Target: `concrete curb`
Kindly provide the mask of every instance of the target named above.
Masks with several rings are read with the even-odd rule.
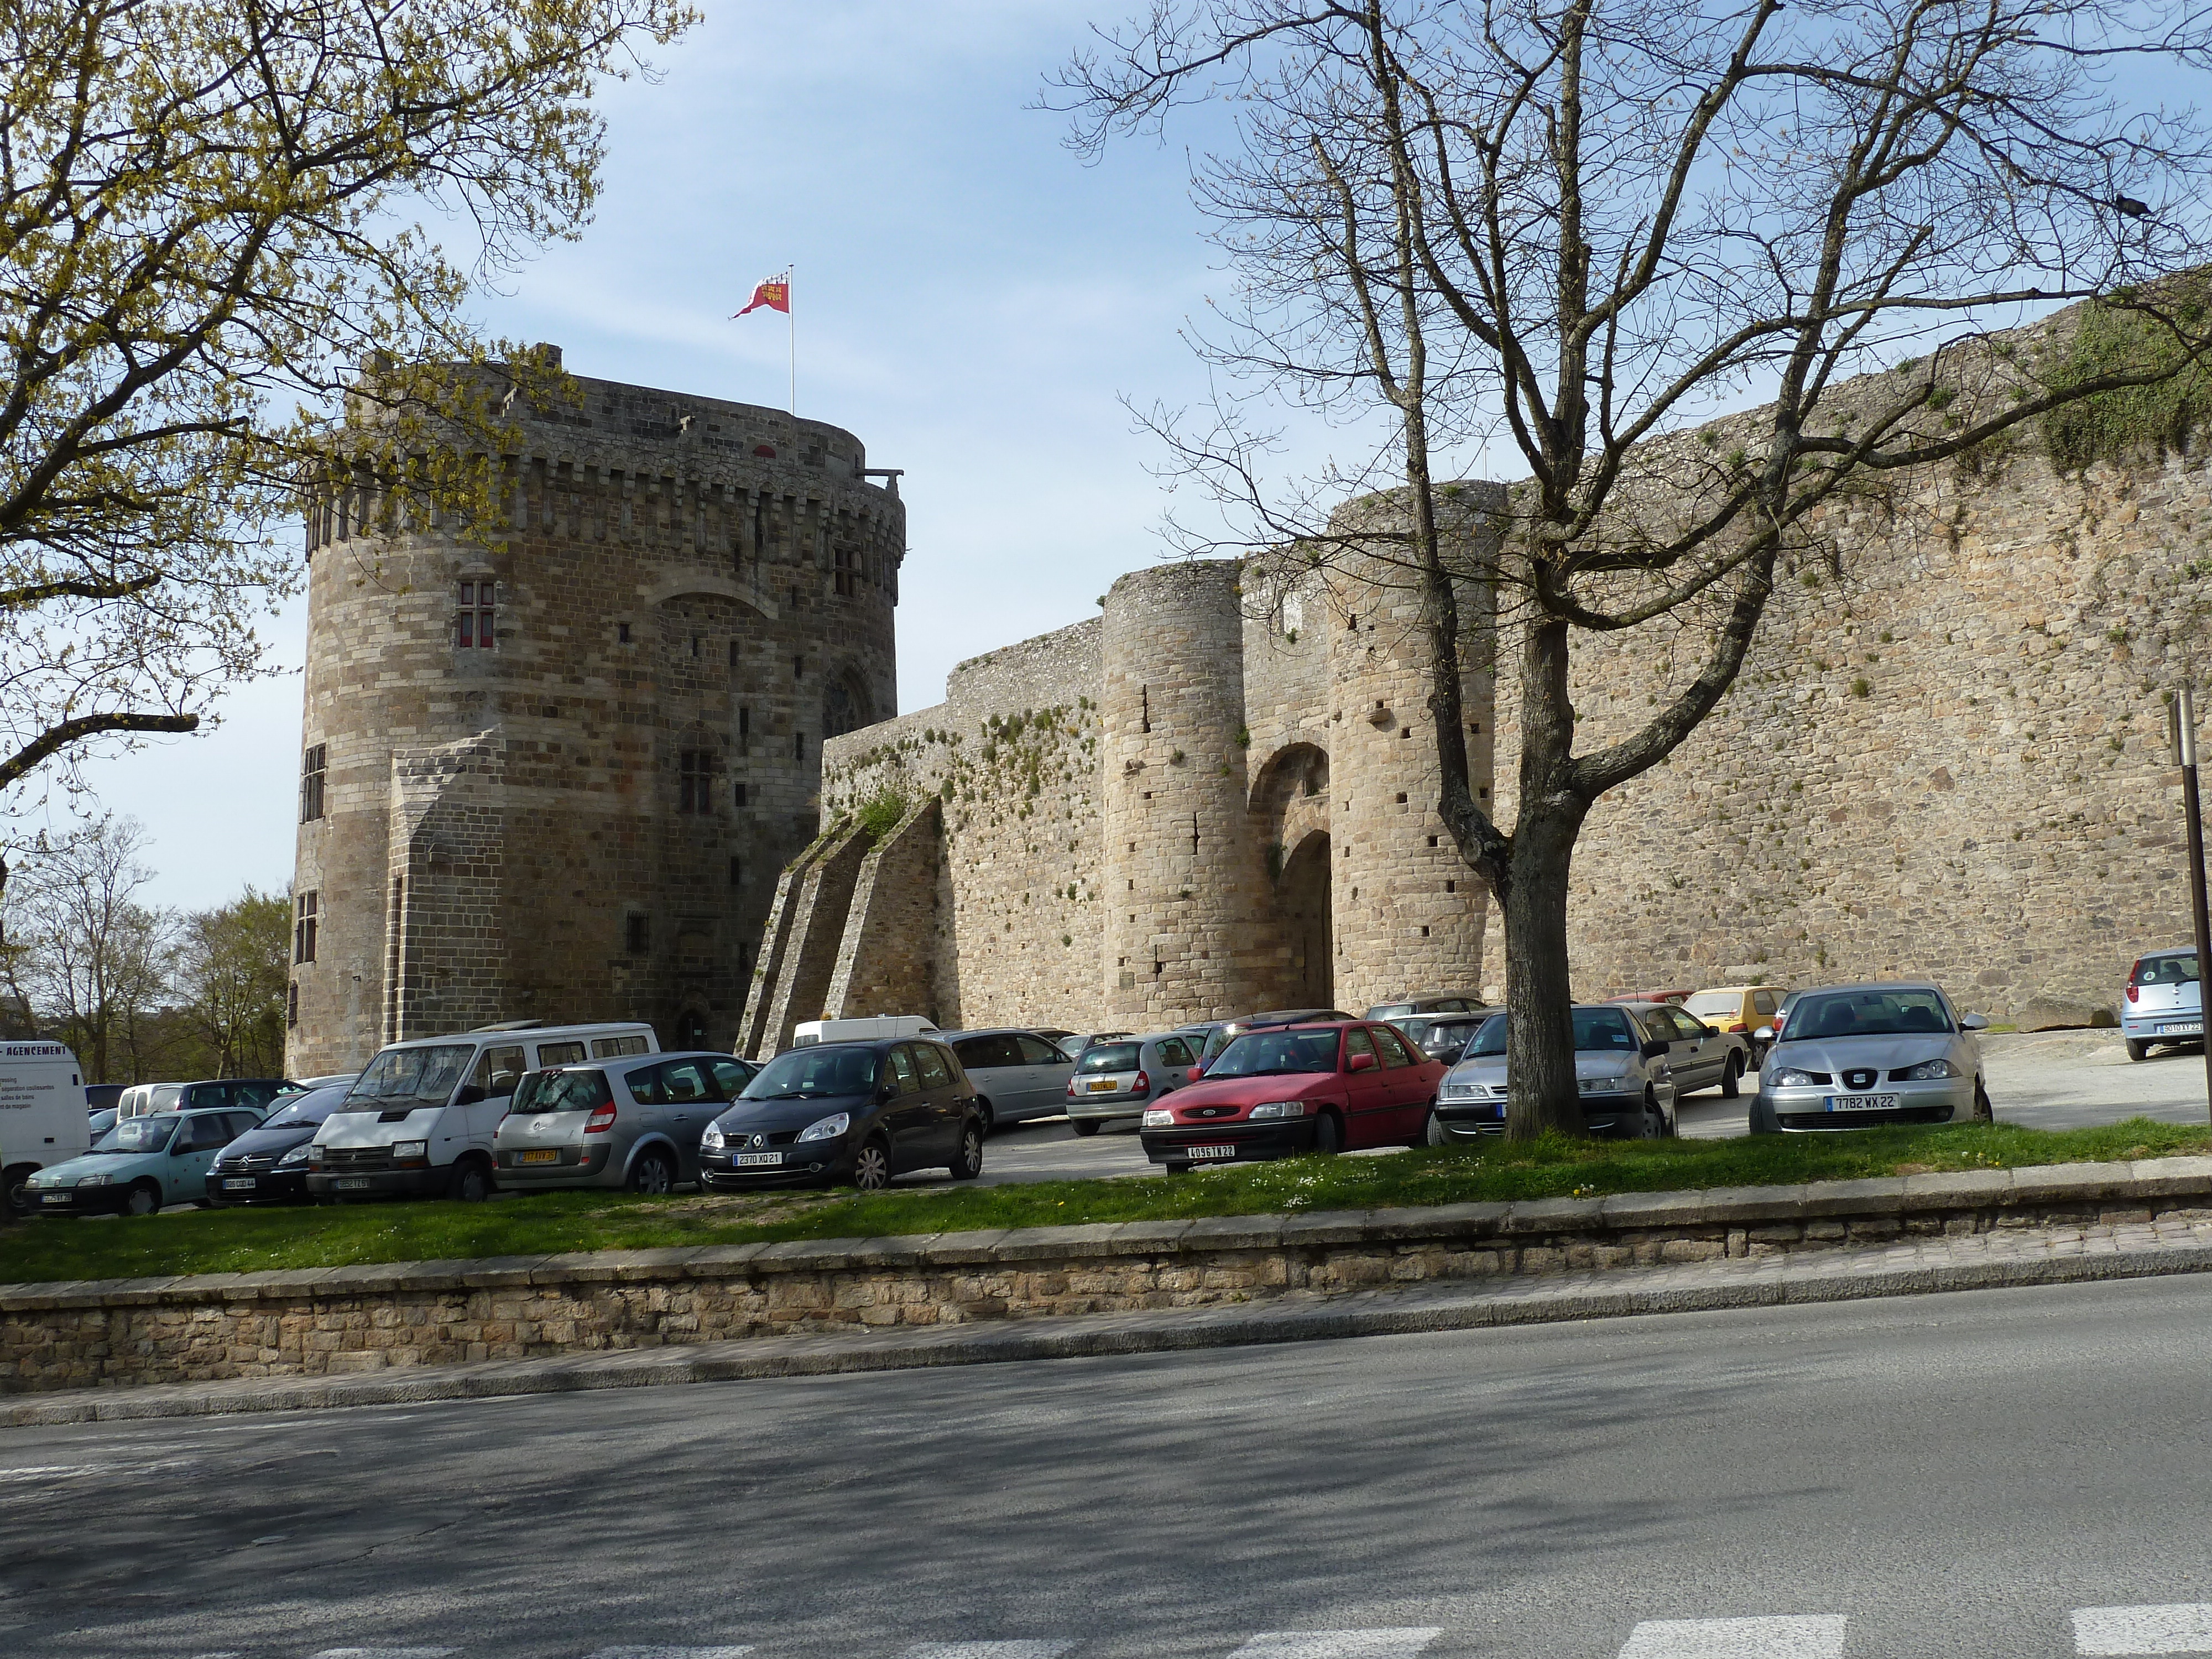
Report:
[[[1940,1292],[2149,1278],[2212,1272],[2212,1243],[2154,1243],[2132,1248],[2116,1240],[2113,1249],[1900,1266],[1890,1249],[1826,1251],[1778,1268],[1773,1260],[1607,1270],[1472,1289],[1460,1283],[1318,1297],[1299,1292],[1254,1304],[1168,1312],[1054,1318],[868,1335],[752,1339],[361,1375],[79,1390],[0,1402],[0,1427],[385,1406],[529,1395],[1144,1353],[1539,1324],[1605,1318],[1881,1298]]]

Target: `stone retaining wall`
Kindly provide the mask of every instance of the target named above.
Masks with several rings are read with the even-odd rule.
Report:
[[[825,1331],[1191,1307],[1425,1281],[1469,1280],[1643,1263],[1765,1255],[1918,1236],[2212,1212],[2212,1158],[2192,1158],[1753,1188],[1342,1212],[358,1267],[290,1272],[0,1287],[0,1393],[364,1371]]]

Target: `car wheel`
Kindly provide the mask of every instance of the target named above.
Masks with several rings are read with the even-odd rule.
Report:
[[[483,1166],[474,1158],[465,1158],[456,1164],[448,1185],[447,1198],[460,1202],[480,1202],[488,1199],[491,1190],[491,1182]]]
[[[890,1176],[889,1148],[881,1139],[871,1139],[864,1144],[855,1154],[851,1179],[853,1186],[865,1193],[880,1192],[888,1187]]]
[[[1982,1080],[1978,1079],[1976,1082],[1972,1114],[1974,1121],[1987,1123],[1994,1123],[1993,1106]]]
[[[979,1125],[971,1122],[963,1126],[960,1137],[958,1156],[948,1167],[954,1180],[974,1180],[980,1176],[983,1165],[983,1137]]]
[[[1429,1146],[1439,1146],[1448,1144],[1449,1137],[1432,1106],[1425,1120],[1421,1144]]]
[[[1343,1138],[1341,1126],[1333,1113],[1324,1112],[1316,1119],[1312,1152],[1319,1156],[1334,1156],[1340,1151]]]
[[[2130,1062],[2142,1062],[2147,1059],[2151,1046],[2148,1042],[2128,1038],[2125,1042],[2125,1048]]]
[[[1431,1101],[1423,1109],[1423,1116],[1419,1127],[1407,1145],[1415,1149],[1441,1143],[1434,1139],[1435,1102]]]
[[[648,1150],[634,1160],[626,1184],[631,1192],[657,1195],[665,1194],[672,1190],[676,1178],[675,1171],[665,1154],[657,1150]]]
[[[159,1187],[149,1182],[135,1184],[125,1194],[122,1206],[123,1212],[133,1216],[147,1216],[157,1212],[161,1206],[161,1196]]]
[[[28,1215],[33,1208],[28,1182],[35,1166],[27,1164],[9,1168],[0,1178],[0,1183],[4,1183],[5,1213],[10,1217],[20,1218]]]
[[[978,1096],[974,1103],[978,1115],[982,1133],[988,1138],[995,1131],[995,1113],[988,1100]]]
[[[1741,1055],[1732,1051],[1725,1065],[1721,1086],[1722,1098],[1735,1099],[1740,1097],[1740,1081],[1744,1069]]]
[[[1656,1101],[1655,1094],[1647,1090],[1644,1112],[1638,1125],[1634,1139],[1650,1139],[1665,1138],[1666,1118]]]
[[[1098,1133],[1101,1125],[1097,1120],[1079,1120],[1071,1119],[1070,1122],[1074,1133],[1079,1136],[1091,1136]]]

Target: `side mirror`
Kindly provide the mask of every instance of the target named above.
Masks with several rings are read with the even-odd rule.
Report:
[[[1669,1051],[1669,1044],[1662,1039],[1653,1038],[1646,1041],[1642,1046],[1641,1054],[1646,1059],[1664,1057]]]
[[[1375,1055],[1367,1054],[1356,1054],[1347,1057],[1346,1072],[1358,1073],[1373,1069],[1376,1064]]]
[[[1979,1013],[1968,1013],[1960,1019],[1960,1027],[1965,1031],[1978,1031],[1986,1030],[1990,1023],[1986,1016]]]
[[[1206,1070],[1206,1062],[1201,1060],[1190,1067],[1189,1077],[1192,1082],[1199,1081]]]

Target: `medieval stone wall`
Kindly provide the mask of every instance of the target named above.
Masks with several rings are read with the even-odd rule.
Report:
[[[349,489],[316,502],[308,515],[309,622],[302,745],[325,756],[323,814],[300,827],[295,891],[316,898],[316,959],[293,967],[297,1009],[286,1062],[295,1076],[358,1066],[384,1042],[507,1018],[649,1019],[666,1042],[731,1045],[781,867],[816,834],[821,744],[896,707],[892,617],[904,546],[904,510],[895,493],[868,482],[860,441],[840,429],[749,405],[583,379],[579,406],[516,411],[524,444],[504,465],[501,534],[478,538],[404,501]],[[476,616],[485,582],[493,585],[494,646],[459,644],[463,583]],[[442,761],[459,744],[477,758],[441,783]]]
[[[1932,974],[1968,1006],[2010,1019],[2036,1001],[2115,1009],[2134,954],[2188,939],[2186,859],[2161,694],[2201,678],[2206,664],[2204,565],[2212,541],[2212,474],[2203,455],[2154,457],[2063,475],[2026,434],[2010,455],[1975,471],[1933,469],[1887,496],[1837,505],[1819,525],[1837,557],[1808,561],[1779,593],[1735,690],[1670,761],[1599,802],[1576,854],[1570,945],[1577,994],[1715,982],[1738,967],[1783,985]],[[1693,672],[1700,635],[1655,624],[1606,642],[1579,636],[1572,693],[1588,749],[1626,731]],[[1510,631],[1499,673],[1500,752],[1511,753],[1517,720]],[[1510,823],[1513,777],[1498,781]]]

